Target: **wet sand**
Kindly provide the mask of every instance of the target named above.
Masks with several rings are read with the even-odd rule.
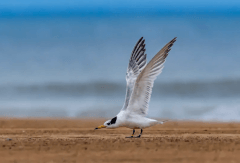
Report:
[[[191,163],[189,162],[206,163],[216,162],[221,163],[236,163],[240,162],[240,123],[222,123],[186,122],[180,121],[168,122],[163,125],[159,125],[143,130],[143,134],[141,138],[128,139],[124,137],[132,135],[132,130],[127,128],[94,130],[95,127],[102,124],[105,120],[103,119],[16,119],[9,119],[0,118],[0,163],[50,163],[105,162],[115,163],[116,162],[142,162]],[[140,131],[136,130],[136,136]]]

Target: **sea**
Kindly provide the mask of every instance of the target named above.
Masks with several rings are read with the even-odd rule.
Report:
[[[25,118],[37,117],[72,118],[90,118],[101,117],[105,118],[114,117],[121,109],[124,102],[126,90],[126,82],[125,77],[129,59],[134,46],[140,37],[145,37],[147,58],[148,61],[167,43],[176,36],[178,38],[168,56],[162,73],[155,81],[152,96],[149,107],[148,117],[161,119],[182,120],[213,121],[240,121],[240,15],[228,14],[208,14],[204,13],[192,14],[172,14],[136,15],[129,13],[124,15],[95,14],[55,15],[20,15],[0,16],[0,117],[21,117]]]

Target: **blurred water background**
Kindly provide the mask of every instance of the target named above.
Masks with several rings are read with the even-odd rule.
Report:
[[[146,4],[134,6],[134,1],[130,7],[118,6],[118,4],[109,5],[105,2],[105,6],[92,1],[97,4],[93,7],[86,6],[77,8],[51,7],[51,5],[46,7],[18,7],[7,4],[0,9],[0,117],[114,117],[123,106],[125,95],[125,75],[132,49],[142,35],[146,40],[146,50],[148,61],[168,42],[174,37],[178,38],[167,59],[164,70],[155,82],[149,110],[149,117],[173,119],[196,120],[240,121],[240,41],[240,6],[233,3],[216,7],[213,3],[206,7],[194,5],[182,7],[185,5],[163,7],[155,1],[158,5]]]

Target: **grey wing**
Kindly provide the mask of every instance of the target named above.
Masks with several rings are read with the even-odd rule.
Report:
[[[123,107],[122,110],[125,110],[128,106],[129,101],[134,87],[135,82],[137,78],[137,77],[144,68],[146,65],[146,57],[145,50],[146,52],[145,45],[145,41],[142,36],[136,44],[132,52],[129,63],[126,75],[126,80],[127,84],[126,89],[126,93],[125,102]]]
[[[172,40],[163,47],[152,59],[142,71],[139,75],[135,83],[134,89],[131,98],[129,102],[128,110],[129,110],[135,113],[143,116],[147,115],[148,107],[151,96],[152,90],[153,85],[156,78],[162,71],[164,64],[166,58],[173,45],[176,40],[176,38]]]

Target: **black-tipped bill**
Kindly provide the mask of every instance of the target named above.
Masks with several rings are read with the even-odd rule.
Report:
[[[104,125],[102,125],[94,129],[96,130],[97,129],[106,128],[106,126]]]

